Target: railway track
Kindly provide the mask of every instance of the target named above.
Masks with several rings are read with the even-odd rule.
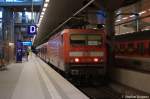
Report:
[[[107,86],[96,86],[98,87],[94,86],[96,87],[90,86],[86,87],[80,87],[79,89],[88,96],[91,98],[89,99],[121,99],[121,95],[116,92],[109,87]]]
[[[91,98],[89,99],[121,99],[121,95],[120,94],[116,92],[108,86],[106,85],[108,84],[104,84],[103,79],[102,81],[94,80],[95,81],[91,80],[84,79],[81,77],[78,78],[78,77],[73,78],[73,77],[66,78],[63,74],[58,71],[57,70],[56,68],[52,67],[52,68],[58,72],[71,83],[75,86],[81,91],[89,97]],[[95,83],[96,82],[98,83]]]
[[[70,82],[74,85],[75,85],[75,86],[89,97],[91,98],[89,99],[121,99],[121,94],[120,94],[116,92],[106,84],[103,82],[101,82],[95,83],[95,81],[91,82],[92,81],[86,82],[88,81],[82,82],[84,81],[78,82],[80,81],[76,79],[75,82],[73,81]]]

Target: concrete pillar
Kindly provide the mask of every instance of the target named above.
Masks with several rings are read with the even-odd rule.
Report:
[[[115,32],[114,23],[115,25],[115,15],[114,11],[106,11],[106,39],[107,53],[107,60],[108,58],[107,63],[106,73],[109,75],[109,71],[110,72],[112,67],[115,65],[114,54],[114,47],[113,40]]]

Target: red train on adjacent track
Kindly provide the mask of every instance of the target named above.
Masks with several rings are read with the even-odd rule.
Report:
[[[131,33],[127,34],[119,35],[115,37],[115,47],[116,61],[118,65],[121,65],[125,67],[129,67],[129,66],[133,68],[138,68],[142,69],[145,68],[149,68],[150,60],[150,31],[141,31],[139,32]]]

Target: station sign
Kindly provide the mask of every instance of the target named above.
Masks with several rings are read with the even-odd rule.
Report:
[[[32,46],[32,42],[30,41],[25,41],[21,43],[23,44],[21,45],[26,46]]]
[[[29,35],[33,35],[37,34],[37,29],[36,25],[29,25],[28,28],[28,33]]]

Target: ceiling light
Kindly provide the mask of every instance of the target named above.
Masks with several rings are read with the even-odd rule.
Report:
[[[44,15],[44,12],[41,12],[41,15]]]
[[[96,29],[98,28],[94,28],[92,29]]]
[[[9,46],[13,46],[15,44],[10,42],[9,41]]]
[[[143,12],[139,12],[139,15],[141,15],[147,12],[145,11],[141,11]]]
[[[143,29],[146,30],[150,30],[147,28]]]
[[[40,24],[42,19],[40,17],[39,24]]]
[[[45,0],[45,2],[49,2],[49,0]]]
[[[132,16],[128,16],[131,17],[135,17],[135,15],[130,15]]]
[[[122,20],[116,20],[116,22],[120,22]]]
[[[42,19],[43,18],[40,18],[40,22]]]
[[[44,3],[44,7],[45,9],[48,5],[48,3]]]
[[[125,18],[121,18],[125,20],[129,18],[127,17],[123,17]]]
[[[46,8],[43,8],[42,11],[45,12],[46,10]]]
[[[40,18],[43,18],[43,15],[40,15]]]

